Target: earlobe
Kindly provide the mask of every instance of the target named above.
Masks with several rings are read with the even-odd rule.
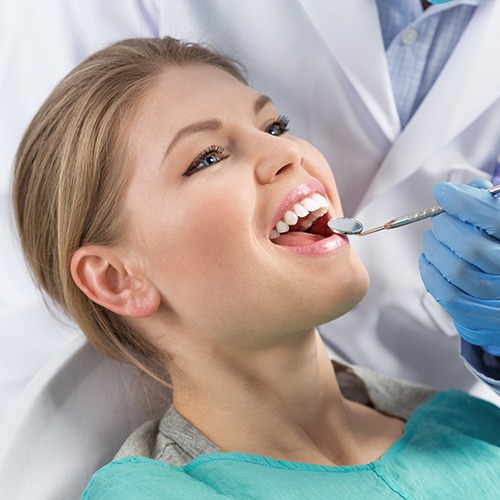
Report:
[[[106,247],[94,246],[87,246],[77,250],[71,260],[71,275],[78,288],[92,301],[120,315],[138,318],[150,316],[158,309],[161,299],[159,291],[146,277],[139,273],[130,272],[118,256],[114,255],[112,250]]]

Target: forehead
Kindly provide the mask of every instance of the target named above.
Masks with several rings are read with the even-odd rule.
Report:
[[[124,137],[128,150],[143,163],[148,162],[159,164],[168,146],[179,130],[203,120],[214,119],[229,123],[233,123],[241,119],[255,117],[255,106],[260,94],[220,68],[205,64],[197,64],[179,67],[166,67],[134,107],[125,126],[125,133]]]
[[[142,110],[160,107],[164,108],[168,107],[171,113],[178,112],[184,113],[207,112],[214,112],[213,105],[223,108],[229,105],[237,109],[253,102],[257,98],[258,93],[225,71],[217,67],[206,64],[195,64],[181,67],[168,67],[158,76],[153,85],[142,101]]]
[[[260,94],[220,68],[206,64],[194,64],[186,66],[166,67],[136,104],[127,122],[126,132],[127,142],[137,149],[139,144],[155,149],[153,142],[159,140],[164,144],[180,129],[198,121],[207,119],[236,120],[244,116],[254,115],[254,104]]]

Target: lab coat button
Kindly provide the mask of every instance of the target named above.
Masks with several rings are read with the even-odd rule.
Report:
[[[418,37],[418,33],[417,29],[412,27],[412,28],[407,29],[402,35],[401,39],[403,44],[406,45],[412,45],[417,41]]]

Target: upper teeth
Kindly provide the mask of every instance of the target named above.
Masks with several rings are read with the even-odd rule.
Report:
[[[280,219],[270,233],[270,238],[275,239],[284,233],[288,232],[292,226],[299,224],[299,228],[304,231],[308,229],[313,223],[317,219],[325,214],[329,209],[329,204],[326,198],[318,193],[314,193],[313,195],[305,198],[285,212],[282,219]]]

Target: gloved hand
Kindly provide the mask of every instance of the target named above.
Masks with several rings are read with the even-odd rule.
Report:
[[[500,198],[493,196],[484,189],[492,186],[488,180],[478,178],[469,185],[459,185],[448,183],[438,183],[432,191],[437,202],[444,208],[445,212],[432,218],[432,229],[424,234],[423,243],[423,252],[419,263],[421,275],[427,290],[450,315],[461,337],[471,344],[480,346],[486,351],[496,356],[500,356]]]

